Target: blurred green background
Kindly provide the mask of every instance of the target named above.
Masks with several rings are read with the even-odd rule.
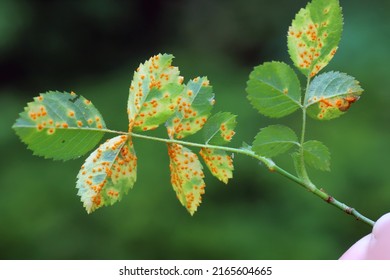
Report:
[[[0,4],[0,165],[0,259],[336,259],[352,244],[370,231],[369,227],[323,202],[285,178],[269,172],[252,159],[236,155],[234,178],[226,187],[206,171],[206,194],[197,213],[192,218],[177,200],[170,184],[166,145],[134,139],[139,160],[138,180],[134,188],[121,202],[87,216],[75,189],[76,174],[86,157],[62,163],[33,156],[10,128],[27,102],[40,93],[49,90],[72,90],[92,100],[112,129],[127,130],[126,104],[132,73],[139,63],[160,52],[172,53],[176,57],[174,61],[186,79],[200,75],[207,75],[213,85],[217,101],[214,111],[230,111],[238,115],[237,134],[231,146],[239,146],[244,141],[250,143],[260,128],[270,124],[283,123],[300,130],[300,117],[298,113],[281,120],[268,119],[259,115],[247,102],[245,90],[246,82],[253,67],[266,61],[281,60],[292,64],[287,54],[286,41],[287,30],[296,12],[306,5],[306,1],[275,0],[219,1],[202,0],[166,1],[24,1],[2,0]],[[337,198],[375,220],[390,210],[390,147],[389,113],[390,99],[390,34],[389,1],[342,1],[345,23],[343,37],[337,54],[326,70],[337,70],[348,73],[359,80],[366,92],[344,117],[326,123],[309,120],[307,138],[322,140],[332,151],[332,172],[324,173],[310,170],[313,181]],[[289,156],[275,159],[286,169],[293,170]],[[155,134],[165,136],[165,130],[161,127]]]

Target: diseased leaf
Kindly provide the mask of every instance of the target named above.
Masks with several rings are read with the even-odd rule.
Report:
[[[228,179],[232,178],[232,171],[234,170],[233,161],[231,157],[227,155],[225,151],[216,149],[203,148],[200,150],[200,154],[204,160],[208,168],[213,175],[221,181],[227,185]]]
[[[134,74],[133,79],[131,83],[128,104],[129,131],[136,130],[147,130],[154,129],[164,122],[174,113],[176,105],[176,99],[183,89],[182,83],[184,78],[179,75],[179,71],[177,67],[171,66],[173,56],[166,54],[160,54],[151,58],[143,64],[142,63]]]
[[[314,78],[309,87],[305,102],[305,107],[308,107],[307,112],[312,118],[320,120],[329,120],[338,117],[346,112],[352,104],[358,100],[363,91],[358,82],[354,78],[343,73],[335,72],[326,72]]]
[[[77,176],[78,179],[77,184],[78,193],[88,213],[90,213],[99,208],[106,205],[111,205],[122,199],[123,195],[127,193],[133,186],[136,180],[136,174],[137,160],[131,139],[127,135],[122,135],[108,140],[92,153],[86,160]]]
[[[210,114],[212,107],[215,102],[213,92],[208,80],[206,77],[197,77],[196,79],[190,80],[185,88],[178,98],[177,101],[177,109],[175,113],[166,123],[169,137],[172,138],[180,139],[193,134],[200,130],[206,122]]]
[[[330,153],[327,147],[322,143],[318,141],[312,140],[313,141],[308,141],[303,144],[304,156],[305,162],[309,165],[317,169],[325,171],[330,171]]]
[[[257,154],[261,156],[268,157],[273,157],[286,152],[294,145],[299,145],[297,136],[294,131],[289,128],[285,126],[279,125],[272,125],[262,129],[256,136],[252,146],[252,150]]]
[[[26,108],[20,115],[13,126],[16,133],[21,139],[35,154],[47,158],[67,160],[81,156],[91,150],[100,141],[104,134],[101,130],[107,128],[101,115],[91,102],[83,97],[72,93],[54,91],[50,91],[34,98],[33,102],[28,103]]]
[[[286,64],[281,62],[268,62],[254,68],[251,73],[248,81],[246,90],[248,94],[248,98],[253,106],[262,114],[269,117],[279,118],[290,114],[297,110],[300,106],[301,92],[299,80],[292,68]]]
[[[168,144],[168,152],[170,159],[171,182],[174,190],[176,193],[177,197],[181,203],[188,211],[192,215],[194,214],[201,202],[201,196],[204,192],[205,184],[203,180],[204,174],[202,170],[202,166],[196,154],[195,154],[190,150],[178,144]]]
[[[237,116],[232,114],[228,112],[219,112],[209,118],[203,129],[205,142],[207,144],[218,145],[222,145],[227,143],[231,140],[235,133],[234,130],[237,124],[236,119]]]
[[[315,76],[318,72],[326,66],[336,53],[339,42],[341,38],[343,21],[341,8],[338,0],[315,0],[307,4],[306,8],[300,10],[293,21],[288,33],[288,51],[292,60],[297,68],[305,75],[311,77]]]

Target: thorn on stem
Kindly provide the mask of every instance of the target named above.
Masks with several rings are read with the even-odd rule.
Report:
[[[352,215],[352,213],[354,210],[354,208],[349,207],[348,206],[345,210],[346,213],[350,215]]]
[[[328,196],[328,198],[326,200],[327,203],[330,203],[334,202],[334,198],[332,196]]]

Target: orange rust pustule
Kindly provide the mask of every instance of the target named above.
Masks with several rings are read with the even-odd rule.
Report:
[[[100,193],[97,194],[91,198],[91,200],[94,206],[95,205],[97,207],[99,207],[102,201],[102,198]]]
[[[360,98],[357,96],[346,96],[348,97],[339,98],[327,99],[323,97],[319,100],[320,102],[320,108],[323,108],[323,110],[327,108],[336,108],[343,112],[347,111],[353,103],[357,101]]]
[[[227,155],[223,156],[215,154],[213,149],[207,148],[202,148],[200,152],[200,154],[211,172],[214,176],[225,183],[227,183],[228,179],[232,177],[231,173],[230,171],[229,173],[225,170],[230,169],[229,171],[233,170],[233,162],[231,157]]]

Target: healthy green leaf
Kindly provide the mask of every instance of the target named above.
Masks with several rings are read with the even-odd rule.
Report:
[[[183,88],[182,83],[184,78],[179,76],[179,71],[177,67],[171,66],[173,56],[166,54],[160,54],[151,58],[143,64],[142,63],[134,74],[133,79],[131,83],[128,104],[129,131],[136,130],[148,130],[157,128],[161,124],[165,122],[175,111],[177,96],[182,92]]]
[[[262,129],[256,136],[252,146],[252,150],[258,155],[266,157],[273,157],[286,152],[294,145],[299,145],[297,136],[294,131],[289,128],[285,126],[279,125],[272,125]]]
[[[203,129],[205,142],[207,144],[218,145],[222,145],[227,143],[231,140],[235,133],[234,130],[237,124],[236,119],[237,116],[232,114],[228,112],[219,112],[209,118]]]
[[[330,171],[330,153],[327,147],[322,143],[318,141],[312,140],[313,141],[308,141],[303,144],[304,158],[306,163],[311,166],[317,169],[325,171]]]
[[[189,212],[192,216],[194,214],[201,202],[201,196],[204,192],[205,184],[203,180],[204,176],[202,169],[202,166],[196,154],[195,154],[190,150],[178,144],[168,144],[168,152],[170,159],[171,182],[174,190],[176,193],[177,197],[181,203]]]
[[[288,50],[291,58],[295,65],[304,75],[312,77],[316,75],[320,70],[326,66],[336,53],[342,32],[343,19],[340,5],[338,0],[315,0],[307,4],[306,8],[300,10],[293,21],[288,33]]]
[[[234,169],[232,158],[228,155],[227,155],[225,151],[216,149],[203,148],[200,150],[200,154],[204,160],[208,168],[213,175],[221,181],[227,185],[228,179],[232,178],[232,172]]]
[[[210,114],[212,107],[215,102],[213,92],[208,80],[206,77],[197,77],[196,79],[190,80],[185,88],[178,98],[177,109],[175,113],[166,123],[169,137],[172,138],[180,139],[193,134],[200,130],[206,122]]]
[[[79,195],[88,213],[90,213],[99,208],[106,205],[111,205],[122,199],[123,195],[127,193],[133,186],[136,180],[136,172],[137,160],[131,139],[127,135],[122,135],[108,140],[97,149],[87,158],[78,175],[77,187]]]
[[[354,78],[343,73],[335,72],[327,72],[316,77],[310,84],[306,97],[304,106],[308,108],[307,113],[315,119],[322,120],[329,120],[338,117],[346,112],[352,104],[358,100],[363,91],[358,82]]]
[[[105,124],[101,115],[91,102],[83,97],[72,93],[54,91],[50,91],[34,98],[34,101],[29,103],[16,122],[13,126],[13,128],[22,141],[37,155],[47,158],[67,160],[81,156],[91,150],[100,141],[104,134]]]
[[[300,104],[301,92],[299,80],[292,68],[286,64],[281,62],[268,62],[254,68],[250,75],[246,90],[248,94],[248,98],[253,106],[262,114],[269,117],[279,118],[290,114],[297,110],[301,106]]]

